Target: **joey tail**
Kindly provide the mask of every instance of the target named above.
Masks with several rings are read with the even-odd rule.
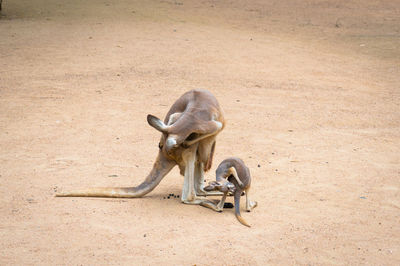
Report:
[[[235,215],[238,221],[242,224],[248,227],[251,227],[242,217],[240,213],[240,203],[241,191],[237,190],[236,189],[234,196],[235,211]]]

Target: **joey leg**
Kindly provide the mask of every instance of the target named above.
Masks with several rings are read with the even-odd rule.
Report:
[[[246,211],[249,212],[259,204],[255,201],[251,201],[249,198],[249,189],[247,189],[246,191],[245,189],[246,201]]]
[[[225,192],[222,197],[220,201],[217,206],[218,210],[222,211],[224,206],[224,205],[228,192]]]
[[[215,202],[209,200],[205,200],[199,205],[215,210],[213,211],[222,212],[223,210],[225,201],[228,193],[226,192],[225,192],[222,197],[220,201],[219,201],[217,205]]]

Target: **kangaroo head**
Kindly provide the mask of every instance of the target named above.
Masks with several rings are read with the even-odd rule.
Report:
[[[221,122],[214,120],[214,114],[209,112],[201,111],[195,109],[193,110],[173,113],[167,116],[167,124],[151,114],[147,116],[147,120],[150,125],[162,133],[159,145],[160,150],[167,158],[174,160],[179,164],[181,157],[183,151],[194,144],[208,137],[216,134],[222,129],[223,125]]]
[[[162,153],[166,156],[175,160],[180,156],[183,150],[188,147],[183,142],[194,139],[198,134],[194,132],[193,123],[189,122],[181,121],[177,124],[177,120],[181,117],[181,113],[177,113],[170,116],[168,124],[166,124],[158,118],[150,114],[147,116],[147,120],[150,125],[162,133],[162,135],[159,144],[159,148]]]

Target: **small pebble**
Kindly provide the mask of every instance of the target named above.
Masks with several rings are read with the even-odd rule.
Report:
[[[262,165],[258,164],[258,168],[262,167],[260,166]]]

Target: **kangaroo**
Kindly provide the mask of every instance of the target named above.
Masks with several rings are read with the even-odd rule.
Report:
[[[209,186],[205,187],[204,190],[209,191],[218,191],[223,192],[223,196],[217,205],[213,202],[209,201],[203,201],[201,205],[212,209],[219,212],[223,211],[224,204],[228,193],[232,193],[234,195],[235,215],[239,222],[244,225],[250,227],[250,226],[242,217],[240,213],[240,198],[243,192],[245,192],[246,198],[246,210],[249,212],[257,206],[257,202],[249,200],[249,192],[251,184],[251,178],[249,169],[240,158],[234,157],[225,159],[221,162],[216,171],[216,181],[210,182]]]
[[[148,123],[162,134],[158,145],[159,151],[152,169],[147,177],[142,183],[135,187],[124,187],[114,188],[110,187],[100,188],[93,188],[56,194],[57,197],[104,197],[127,198],[138,198],[147,194],[153,190],[170,171],[175,165],[179,166],[180,174],[184,176],[184,182],[181,201],[188,204],[199,204],[204,200],[203,196],[215,194],[216,193],[204,191],[204,172],[211,168],[216,142],[216,135],[223,130],[225,123],[223,112],[216,98],[208,90],[192,90],[185,93],[172,105],[165,118],[164,122],[155,116],[148,114],[147,119]]]

